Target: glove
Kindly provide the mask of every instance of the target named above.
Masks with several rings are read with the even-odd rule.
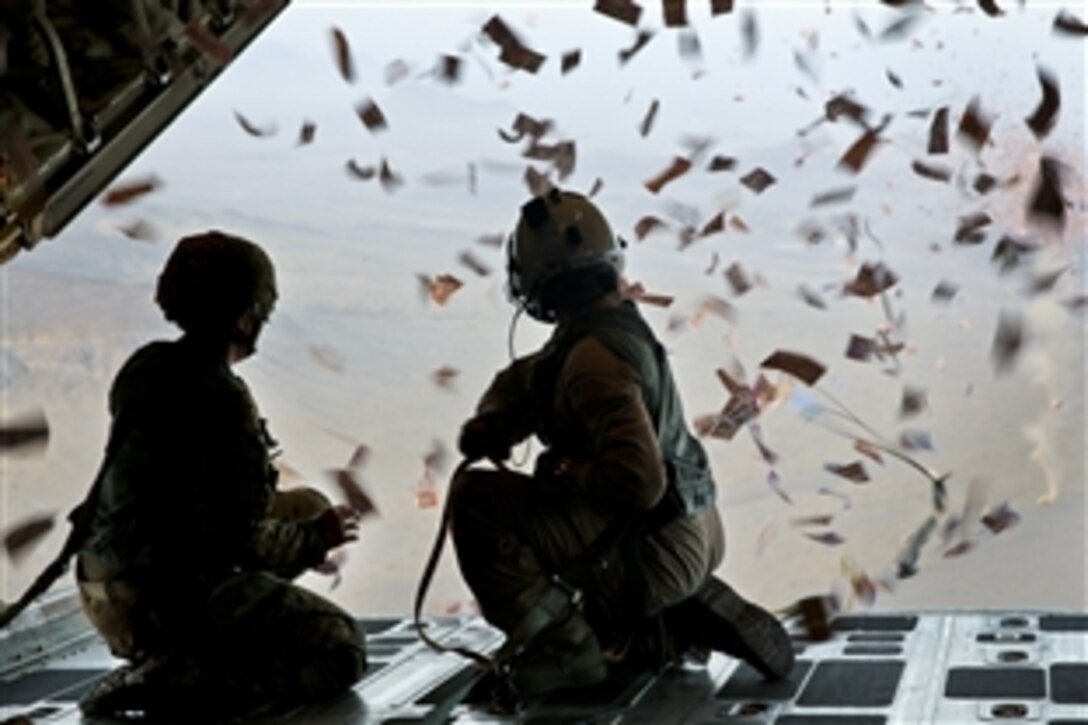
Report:
[[[494,415],[482,414],[469,419],[463,424],[458,442],[458,447],[461,453],[466,459],[475,460],[486,458],[496,461],[504,461],[509,459],[511,455],[512,444],[509,433],[501,428],[498,419]]]
[[[310,525],[316,529],[325,544],[326,551],[357,540],[360,515],[356,510],[347,505],[341,504],[325,509],[321,514],[310,521]]]

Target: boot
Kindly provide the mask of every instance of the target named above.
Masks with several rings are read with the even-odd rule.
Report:
[[[555,691],[592,686],[604,680],[607,675],[607,667],[596,636],[579,611],[572,610],[561,622],[533,637],[530,643],[515,656],[497,661],[494,668],[481,677],[465,696],[465,700],[485,705],[494,714],[513,714],[521,710],[528,700],[534,700]]]
[[[191,690],[186,685],[198,676],[194,669],[168,655],[154,655],[140,661],[124,665],[112,671],[99,681],[80,699],[79,706],[84,715],[91,717],[127,717],[140,712],[145,717],[169,715],[178,715],[180,709],[191,703],[190,698],[175,696],[181,691]]]
[[[744,599],[725,583],[712,576],[695,595],[665,611],[666,625],[683,649],[708,648],[742,659],[769,680],[783,679],[789,675],[794,665],[794,655],[791,639],[776,617],[759,606]]]
[[[606,679],[607,669],[597,638],[580,611],[574,610],[560,624],[542,633],[519,655],[514,659],[512,673],[513,683],[522,696],[532,698],[557,690],[584,687],[598,683]]]
[[[94,685],[80,700],[79,708],[86,717],[128,719],[137,713],[145,718],[190,721],[198,717],[206,718],[211,714],[230,717],[251,712],[259,703],[253,701],[245,692],[229,691],[222,681],[209,677],[204,667],[190,656],[174,653],[156,655],[115,669]]]

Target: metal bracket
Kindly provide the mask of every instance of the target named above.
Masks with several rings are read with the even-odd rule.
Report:
[[[45,40],[58,83],[72,136],[82,151],[87,147],[87,134],[72,80],[66,53],[58,33],[43,11],[34,14],[34,23],[42,34]]]

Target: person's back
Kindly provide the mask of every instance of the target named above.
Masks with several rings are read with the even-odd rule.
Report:
[[[117,444],[105,471],[91,535],[83,551],[109,576],[136,578],[183,601],[205,595],[246,560],[245,542],[241,540],[253,519],[263,518],[274,489],[268,437],[243,382],[232,374],[226,362],[213,356],[193,341],[183,337],[176,341],[155,341],[136,351],[119,372],[109,394]],[[324,542],[314,540],[310,559],[323,559]]]
[[[631,518],[639,545],[630,552],[639,575],[638,607],[628,618],[636,620],[658,612],[690,595],[722,560],[725,546],[720,518],[715,505],[716,489],[704,448],[688,429],[666,353],[632,302],[608,293],[559,323],[542,356],[535,361],[534,389],[551,401],[540,432],[552,456],[573,461],[593,461],[593,466],[570,464],[566,474],[593,510],[605,518]],[[620,593],[627,599],[631,587]]]

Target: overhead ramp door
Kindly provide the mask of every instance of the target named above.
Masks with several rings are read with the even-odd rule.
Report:
[[[94,197],[202,91],[289,4],[287,0],[0,0],[0,263],[58,233]]]

